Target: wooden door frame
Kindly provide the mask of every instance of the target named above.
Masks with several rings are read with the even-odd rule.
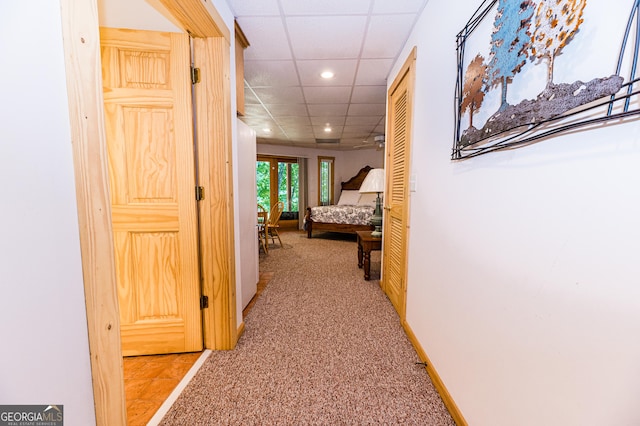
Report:
[[[83,274],[96,425],[126,425],[126,414],[115,267],[115,258],[112,232],[101,70],[99,27],[97,0],[60,0],[62,27],[78,213]],[[200,205],[203,264],[210,266],[203,274],[203,294],[210,296],[210,308],[203,313],[205,347],[212,349],[232,349],[236,344],[239,330],[236,317],[234,228],[233,221],[233,188],[232,167],[230,55],[231,32],[211,3],[198,0],[152,0],[153,6],[176,23],[192,36],[203,40],[195,49],[195,57],[213,58],[215,67],[202,70],[203,83],[196,88],[197,97],[201,99],[196,112],[200,171],[208,170],[200,184],[206,187],[205,202]],[[205,97],[214,96],[207,107]]]
[[[299,162],[296,157],[277,155],[258,154],[256,157],[257,161],[270,162],[270,208],[278,202],[279,198],[278,186],[279,174],[278,163],[296,164]],[[279,221],[280,228],[293,229],[297,229],[299,225],[298,219],[281,219]],[[288,185],[287,189],[288,193],[288,198],[290,201],[291,195],[291,185]],[[303,211],[300,211],[301,208],[299,203],[298,207],[299,211],[298,212],[299,216],[303,215]],[[288,172],[290,172],[290,168],[288,168]],[[272,183],[276,182],[275,185]]]
[[[407,137],[407,141],[405,145],[405,149],[407,161],[404,187],[408,188],[409,178],[411,167],[411,151],[413,120],[413,101],[415,82],[415,67],[417,55],[417,48],[413,47],[403,65],[396,75],[387,92],[387,104],[389,109],[393,107],[392,97],[400,84],[406,77],[407,85],[407,101],[409,112],[406,119]],[[401,231],[405,233],[405,240],[404,253],[402,253],[404,264],[404,270],[402,279],[405,284],[402,290],[402,305],[398,311],[399,318],[402,325],[406,325],[406,308],[408,267],[407,263],[409,246],[410,206],[410,200],[409,191],[407,191],[404,201],[403,211],[405,228]],[[387,117],[387,143],[385,164],[388,165],[392,163],[392,158],[390,158],[392,147],[395,142],[393,132],[395,125],[392,121],[392,115],[389,110]],[[386,185],[385,194],[391,194],[391,189],[390,168],[386,166],[385,171],[386,176],[385,179]],[[384,272],[384,266],[380,283],[380,285],[387,294],[389,284]],[[389,211],[388,198],[385,196],[385,210]],[[386,235],[387,222],[385,222],[383,231]]]

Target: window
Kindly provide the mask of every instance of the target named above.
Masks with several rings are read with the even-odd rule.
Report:
[[[334,204],[334,167],[335,157],[328,157],[318,156],[318,205],[329,205]]]
[[[268,211],[270,211],[271,202],[270,189],[271,175],[270,177],[271,163],[269,160],[262,160],[258,159],[256,167],[256,174],[257,196],[257,203],[264,207]]]
[[[257,203],[261,205],[268,211],[270,211],[271,206],[281,200],[284,204],[284,210],[280,220],[297,220],[299,212],[299,166],[295,158],[276,157],[264,156],[258,156],[256,167],[257,199]]]
[[[298,183],[299,171],[297,162],[291,161],[278,161],[278,200],[284,202],[284,212],[298,212],[299,210],[298,201],[299,187]]]

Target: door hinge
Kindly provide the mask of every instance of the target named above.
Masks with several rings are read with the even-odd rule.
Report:
[[[204,200],[205,196],[204,191],[204,187],[202,186],[196,186],[195,191],[196,197],[196,201],[199,201]]]
[[[204,309],[209,307],[209,300],[208,296],[204,296],[203,294],[200,299],[200,309]]]
[[[192,84],[195,84],[200,82],[200,69],[195,67],[191,67],[191,80]]]

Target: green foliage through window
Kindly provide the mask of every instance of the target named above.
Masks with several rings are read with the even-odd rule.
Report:
[[[320,205],[329,205],[333,203],[333,169],[334,157],[318,157],[318,168],[319,188],[318,201]]]
[[[294,212],[298,211],[299,178],[298,167],[298,163],[288,163],[278,162],[278,199],[284,203],[284,212]]]
[[[256,167],[257,202],[270,212],[272,202],[281,201],[284,203],[284,212],[299,212],[299,165],[295,161],[273,158],[269,160],[257,160]],[[272,188],[271,175],[271,166],[277,167],[277,182]]]
[[[257,161],[256,170],[257,198],[257,203],[264,207],[268,211],[270,211],[270,162],[266,161]]]

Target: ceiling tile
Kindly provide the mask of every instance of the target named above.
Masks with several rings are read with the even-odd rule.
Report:
[[[369,126],[344,126],[343,133],[345,137],[353,137],[360,136],[366,138],[374,129],[373,127]]]
[[[304,102],[302,91],[300,87],[296,86],[294,87],[276,87],[254,88],[255,96],[264,104],[273,104],[290,103],[299,104]]]
[[[378,115],[374,116],[350,116],[346,118],[345,125],[350,126],[367,126],[374,127],[379,124],[381,120],[384,116]]]
[[[404,14],[400,15],[388,15],[372,16],[370,24],[367,33],[362,54],[362,58],[395,58],[399,51],[398,46],[403,46],[412,28],[417,15],[409,14]]]
[[[245,116],[240,118],[255,130],[259,141],[273,145],[308,146],[316,148],[347,149],[362,145],[362,140],[373,140],[373,135],[384,134],[386,91],[391,68],[398,55],[417,16],[428,0],[334,0],[312,1],[288,0],[227,0],[251,45],[245,52]],[[340,138],[342,142],[334,146],[314,144],[315,138]],[[335,77],[329,80],[321,79],[318,74],[327,69],[333,70]],[[323,131],[327,122],[334,128],[329,135]],[[266,127],[272,128],[270,135],[263,132]]]
[[[371,0],[351,0],[347,1],[341,0],[303,1],[299,0],[281,0],[284,13],[288,15],[337,15],[368,14],[370,8]]]
[[[256,132],[256,136],[263,137],[263,138],[280,139],[286,139],[287,135],[283,132],[279,130],[270,132],[262,131],[260,131],[260,130]]]
[[[334,85],[338,86],[345,85],[352,85],[354,81],[356,68],[358,63],[354,58],[350,60],[300,60],[296,62],[302,85],[307,86],[323,86]],[[324,79],[319,75],[324,71],[331,71],[335,74],[333,78],[329,79]]]
[[[421,11],[428,1],[429,0],[375,0],[374,4],[373,13],[378,14],[383,13],[387,14],[402,13],[417,13]]]
[[[243,120],[246,124],[252,127],[264,129],[265,128],[275,128],[280,127],[269,117],[244,117]]]
[[[303,126],[311,126],[311,122],[308,116],[280,116],[275,118],[278,124],[279,125],[284,128],[286,127]]]
[[[300,139],[301,138],[314,138],[313,126],[283,126],[282,129],[286,134],[290,138]]]
[[[303,87],[304,95],[307,103],[312,104],[323,104],[334,103],[332,104],[348,103],[351,95],[351,86],[339,86],[337,87]]]
[[[283,27],[282,18],[278,17],[246,17],[244,18],[239,18],[238,22],[246,36],[250,44],[244,53],[245,60],[254,60],[267,59],[271,60],[280,59],[292,59],[286,33]]]
[[[345,137],[343,136],[340,143],[343,145],[362,145],[366,143],[364,139],[363,138],[355,137]]]
[[[248,104],[260,104],[259,100],[251,89],[247,87],[245,87],[244,94],[245,105]]]
[[[386,86],[355,86],[352,93],[351,102],[356,103],[382,103],[386,102]]]
[[[360,52],[364,35],[367,20],[367,16],[324,16],[322,17],[292,17],[286,18],[287,25],[295,59],[344,59],[357,58]]]
[[[386,85],[387,81],[387,78],[393,64],[393,59],[362,59],[359,65],[356,80],[356,85]]]
[[[266,111],[262,105],[258,104],[249,104],[245,105],[245,117],[249,118],[254,117],[268,117],[267,111]]]
[[[317,138],[339,138],[342,134],[343,126],[336,126],[332,127],[332,132],[325,132],[325,126],[313,126],[314,133]]]
[[[266,120],[255,122],[253,120],[249,120],[247,124],[252,123],[251,125],[256,132],[257,135],[271,138],[280,137],[283,135],[282,130],[273,120]]]
[[[277,119],[279,117],[288,116],[292,116],[301,117],[307,116],[307,110],[305,104],[270,104],[265,106],[270,112],[273,117]]]
[[[245,16],[255,16],[278,15],[280,14],[277,0],[227,0],[236,17]]]
[[[339,116],[317,116],[311,117],[311,124],[319,126],[328,124],[332,126],[343,126],[345,123],[345,115]]]
[[[314,104],[312,105],[308,105],[309,115],[313,117],[316,116],[345,115],[346,115],[348,108],[349,104]]]
[[[379,104],[350,104],[348,112],[348,116],[362,116],[381,115],[385,115],[385,103]]]
[[[252,88],[277,86],[299,86],[299,82],[293,61],[245,61],[245,78],[247,82]]]

